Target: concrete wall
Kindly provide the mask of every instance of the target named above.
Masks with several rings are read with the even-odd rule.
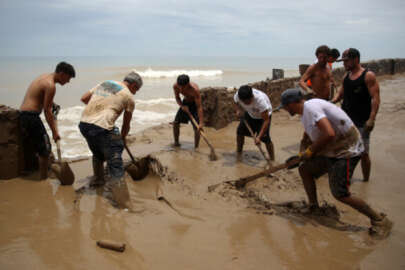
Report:
[[[205,122],[205,125],[213,127],[217,129],[224,127],[236,119],[235,113],[233,107],[233,95],[236,93],[237,89],[232,89],[209,87],[201,89]],[[300,78],[301,77],[295,77],[277,80],[268,80],[251,83],[249,85],[266,93],[270,98],[273,108],[277,107],[280,103],[280,94],[286,89],[296,86]],[[362,63],[361,64],[363,67],[368,68],[378,76],[405,72],[405,59],[395,58],[397,59],[384,59]],[[338,68],[331,71],[337,85],[341,84],[345,72],[344,68]]]

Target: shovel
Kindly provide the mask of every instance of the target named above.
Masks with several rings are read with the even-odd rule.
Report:
[[[210,149],[210,153],[209,157],[211,161],[217,160],[218,159],[214,149],[212,145],[210,143],[206,137],[204,132],[201,130],[199,130],[200,133],[203,138],[209,147]],[[192,121],[193,125],[198,129],[198,124],[194,118],[191,114],[192,113],[188,113],[189,116]]]
[[[53,168],[56,174],[62,185],[72,185],[74,181],[75,178],[73,172],[70,167],[68,163],[62,161],[60,146],[60,141],[59,139],[56,143],[57,147],[58,163],[59,166],[54,166]]]
[[[208,191],[211,192],[215,190],[219,185],[224,184],[229,184],[239,189],[243,188],[246,184],[259,178],[286,168],[289,169],[295,168],[301,161],[298,157],[296,159],[294,156],[294,159],[288,159],[286,162],[276,166],[273,166],[268,169],[262,171],[253,175],[245,177],[242,177],[236,180],[230,180],[226,181],[216,184],[208,186]]]
[[[142,166],[138,166],[131,152],[125,142],[124,141],[124,146],[126,150],[132,161],[132,164],[129,165],[126,169],[126,170],[134,180],[140,180],[144,178],[148,173],[147,164],[144,163],[148,160],[144,158],[138,161],[139,165],[141,165]]]
[[[269,166],[269,168],[272,168],[272,165],[270,161],[265,154],[261,146],[261,144],[256,144],[255,139],[256,141],[256,137],[247,121],[245,120],[247,119],[242,118],[245,125],[248,129],[254,141],[255,145],[256,145],[267,162]]]

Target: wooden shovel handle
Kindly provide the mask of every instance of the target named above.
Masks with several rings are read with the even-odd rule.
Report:
[[[201,130],[199,130],[200,133],[203,138],[210,148],[213,149],[213,147],[210,143],[206,137],[204,132]],[[188,113],[189,116],[192,121],[194,126],[198,129],[199,125],[198,124],[194,118],[191,113]]]
[[[256,141],[256,136],[253,132],[253,131],[250,126],[246,120],[246,119],[243,118],[243,121],[245,125],[248,129],[251,135],[255,142],[254,142],[255,144],[259,149],[262,155],[268,163],[271,168],[272,166],[269,159],[268,159],[263,150],[261,146],[261,144],[258,144],[257,146],[255,139]]]
[[[60,140],[57,140],[56,143],[57,146],[57,150],[58,160],[60,164],[62,161],[60,146]]]
[[[125,142],[124,141],[124,146],[131,159],[134,164],[136,163],[134,158],[131,152]]]

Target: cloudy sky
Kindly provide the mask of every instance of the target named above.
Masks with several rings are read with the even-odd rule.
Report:
[[[151,55],[174,56],[178,55],[199,56],[243,56],[298,57],[313,55],[315,49],[318,45],[325,44],[342,50],[349,47],[357,47],[366,58],[405,57],[405,0],[338,0],[290,0],[286,1],[252,0],[116,0],[0,0],[0,56],[126,56]]]

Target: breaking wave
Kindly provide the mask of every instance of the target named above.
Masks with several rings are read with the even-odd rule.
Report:
[[[150,68],[149,68],[144,71],[134,70],[136,72],[143,78],[171,78],[176,77],[181,74],[186,74],[190,76],[191,77],[209,77],[220,76],[224,73],[223,72],[222,70],[154,70]]]

